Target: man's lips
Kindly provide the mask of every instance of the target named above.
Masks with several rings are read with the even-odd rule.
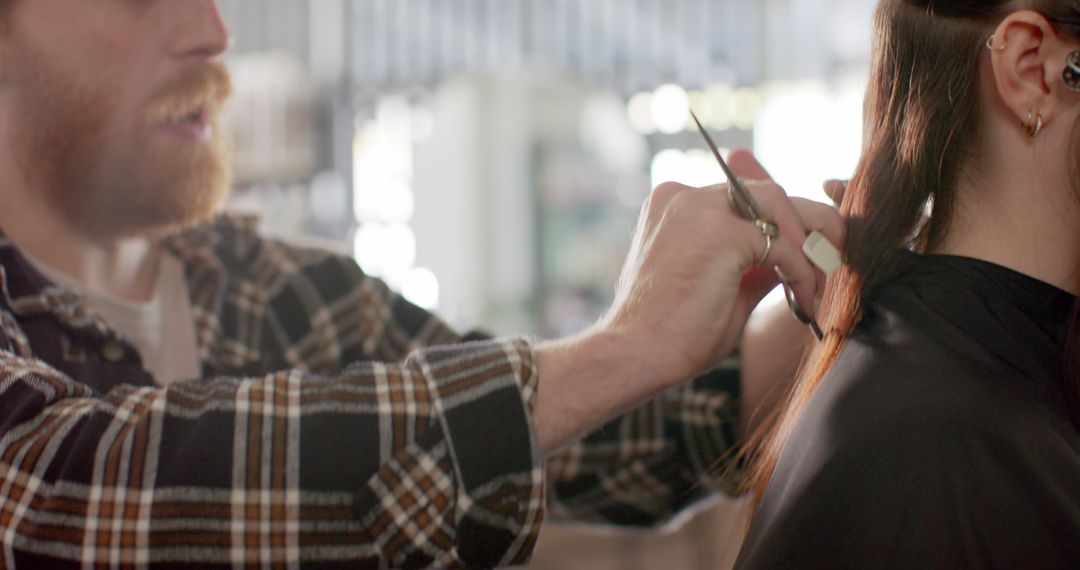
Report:
[[[210,120],[208,114],[205,110],[201,109],[180,117],[167,119],[160,122],[159,127],[165,132],[187,142],[200,143],[209,141],[214,136],[214,126]]]

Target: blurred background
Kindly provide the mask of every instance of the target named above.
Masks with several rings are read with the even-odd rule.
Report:
[[[381,277],[415,303],[438,312],[460,330],[479,327],[496,334],[524,333],[550,337],[572,333],[591,323],[608,304],[641,205],[654,185],[667,180],[702,186],[723,181],[723,175],[688,122],[688,109],[694,109],[723,148],[750,147],[789,193],[824,200],[822,180],[850,177],[860,150],[862,95],[866,81],[873,0],[218,0],[237,42],[227,58],[237,89],[227,120],[236,141],[236,187],[229,208],[260,214],[265,232],[295,240],[317,240],[353,254],[366,272]],[[740,501],[721,498],[650,534],[552,525],[545,529],[533,569],[726,568],[737,550],[745,514]]]

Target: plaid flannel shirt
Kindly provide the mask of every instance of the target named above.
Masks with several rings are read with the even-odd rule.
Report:
[[[351,259],[325,251],[296,247],[258,237],[253,220],[226,217],[171,237],[164,245],[185,264],[203,379],[157,388],[134,348],[75,293],[56,287],[33,269],[8,240],[0,240],[0,567],[51,567],[316,565],[370,568],[487,567],[524,563],[533,549],[545,509],[544,472],[529,418],[538,376],[530,343],[523,339],[469,341],[362,272]],[[715,462],[732,447],[739,374],[732,368],[692,382],[615,421],[549,461],[549,485],[558,498],[556,514],[637,526],[660,522],[720,482],[709,477]]]

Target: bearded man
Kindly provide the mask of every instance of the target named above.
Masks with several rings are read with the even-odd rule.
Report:
[[[230,184],[225,139],[216,124],[231,87],[220,57],[230,39],[213,0],[0,0],[0,382],[0,524],[3,567],[315,565],[406,568],[509,565],[528,560],[545,510],[547,483],[562,513],[623,524],[655,524],[702,495],[715,465],[750,423],[737,417],[741,374],[734,366],[687,381],[721,362],[743,342],[743,408],[757,410],[778,378],[776,352],[753,365],[764,335],[741,334],[750,311],[775,279],[751,269],[762,254],[762,234],[732,211],[723,192],[664,185],[649,199],[611,311],[588,334],[542,344],[519,338],[471,342],[363,273],[350,258],[259,238],[249,221],[216,214]],[[774,185],[754,185],[762,207],[787,228],[823,229],[839,242],[843,227],[832,209],[790,202]],[[765,256],[791,279],[802,304],[811,307],[819,277],[790,242],[769,237]],[[805,332],[783,325],[780,345],[796,352]],[[734,161],[751,176],[757,167],[745,156]]]

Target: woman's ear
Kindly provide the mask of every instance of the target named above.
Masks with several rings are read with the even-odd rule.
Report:
[[[1065,87],[1062,78],[1070,54],[1078,48],[1075,41],[1059,34],[1045,17],[1035,11],[1023,10],[1012,13],[1004,19],[987,42],[994,81],[1000,99],[1015,118],[1022,132],[1030,136],[1036,136],[1042,128],[1063,114],[1063,106],[1075,102],[1077,95]]]

